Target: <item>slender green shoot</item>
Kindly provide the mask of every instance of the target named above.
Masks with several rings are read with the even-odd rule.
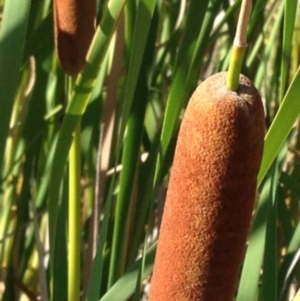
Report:
[[[68,300],[79,301],[80,299],[80,277],[81,273],[80,258],[80,248],[81,226],[80,227],[81,220],[80,199],[81,201],[80,186],[80,179],[81,165],[80,158],[81,154],[80,149],[80,121],[76,126],[76,127],[73,133],[73,139],[69,154],[69,217],[68,222],[69,244],[68,252],[69,256],[68,269]]]
[[[228,89],[235,91],[238,89],[239,83],[239,77],[241,70],[243,62],[245,52],[247,45],[247,25],[249,21],[250,14],[252,6],[252,0],[243,0],[240,12],[235,38],[233,43],[233,47],[228,72],[226,85]]]

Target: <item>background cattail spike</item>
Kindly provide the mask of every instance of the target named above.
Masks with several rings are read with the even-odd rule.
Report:
[[[55,0],[54,5],[55,40],[56,48],[60,63],[64,71],[70,75],[76,75],[85,68],[86,60],[86,55],[95,31],[96,1],[94,0]]]

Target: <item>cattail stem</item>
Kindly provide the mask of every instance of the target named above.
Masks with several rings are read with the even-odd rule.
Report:
[[[76,127],[73,133],[73,139],[69,154],[69,206],[68,231],[69,237],[68,260],[68,300],[76,301],[80,301],[81,259],[81,191],[80,187],[81,155],[80,139],[81,131],[81,122],[79,122]],[[72,91],[72,79],[69,77],[69,90]]]
[[[252,7],[252,0],[243,0],[240,12],[235,38],[233,43],[233,47],[229,67],[226,84],[227,88],[233,91],[237,91],[239,83],[239,74],[240,74],[245,52],[247,45],[247,27],[249,20]]]

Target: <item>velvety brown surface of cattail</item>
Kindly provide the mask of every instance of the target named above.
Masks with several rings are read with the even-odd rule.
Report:
[[[240,85],[237,93],[226,89],[226,73],[218,73],[205,80],[196,90],[191,98],[184,116],[178,138],[162,222],[150,291],[150,301],[232,301],[235,294],[240,267],[242,261],[256,193],[257,176],[262,158],[264,135],[264,113],[260,95],[248,78],[240,75]]]
[[[96,1],[94,0],[54,0],[54,10],[55,32],[55,43],[60,63],[64,71],[70,75],[76,75],[85,67],[86,61],[86,55],[95,31]]]

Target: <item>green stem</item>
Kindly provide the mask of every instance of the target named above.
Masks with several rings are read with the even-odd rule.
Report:
[[[68,299],[74,301],[80,301],[80,276],[81,272],[80,261],[80,232],[81,234],[80,219],[80,168],[81,163],[80,160],[80,121],[76,126],[76,127],[73,133],[73,141],[70,149],[69,156],[69,215],[68,224],[69,242],[68,283]]]
[[[230,62],[227,77],[226,85],[228,89],[235,91],[238,89],[239,83],[239,77],[241,69],[243,62],[245,51],[246,48],[244,47],[233,46]]]
[[[228,73],[227,76],[226,85],[228,89],[235,91],[238,89],[239,83],[239,75],[241,71],[242,66],[245,52],[247,45],[247,38],[246,40],[247,32],[247,27],[249,20],[251,10],[252,6],[252,0],[243,0],[239,16],[236,33],[233,45],[233,49],[231,55]]]

